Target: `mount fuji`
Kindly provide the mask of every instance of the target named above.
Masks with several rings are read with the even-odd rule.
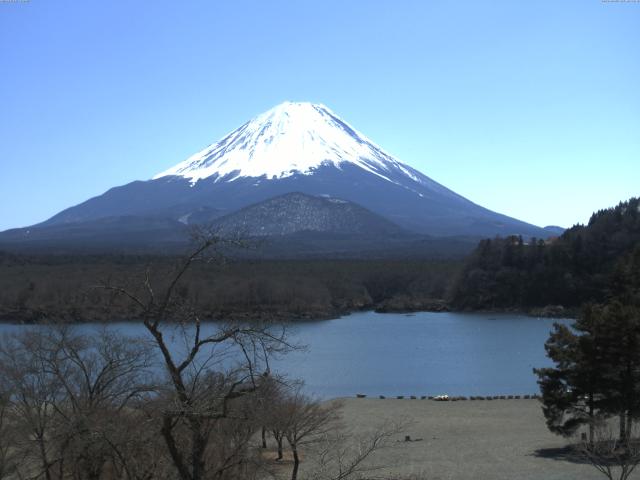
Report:
[[[395,158],[355,129],[322,104],[285,102],[254,118],[211,145],[149,180],[137,181],[115,188],[61,212],[41,224],[0,234],[0,242],[11,240],[28,241],[30,237],[46,239],[48,231],[55,231],[58,238],[63,238],[65,231],[77,231],[98,224],[103,232],[107,225],[119,225],[124,222],[139,233],[149,224],[174,231],[186,225],[201,223],[210,224],[245,207],[293,192],[351,202],[396,225],[407,232],[435,237],[452,236],[482,237],[500,235],[549,236],[544,229],[489,210],[470,201]]]

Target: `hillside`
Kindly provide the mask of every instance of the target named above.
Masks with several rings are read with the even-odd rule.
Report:
[[[300,232],[321,232],[351,235],[396,235],[407,234],[401,228],[382,217],[352,202],[336,198],[311,196],[298,192],[293,192],[263,201],[214,221],[214,226],[224,233],[240,232],[251,237],[288,235]]]
[[[8,230],[0,235],[0,251],[23,253],[58,254],[78,254],[171,255],[182,254],[190,248],[192,234],[199,226],[225,237],[241,238],[248,248],[230,249],[226,254],[231,257],[260,259],[351,258],[461,258],[471,252],[478,237],[436,237],[409,232],[381,216],[353,202],[332,197],[307,195],[299,192],[293,192],[262,201],[221,217],[218,210],[201,208],[176,220],[160,217],[138,217],[134,216],[108,217],[90,221],[45,225],[34,228]]]
[[[547,241],[533,239],[528,243],[520,237],[497,238],[483,240],[468,259],[451,292],[451,303],[457,309],[527,309],[558,305],[568,308],[576,308],[586,302],[599,302],[611,296],[624,296],[633,301],[637,301],[640,284],[640,199],[633,198],[614,207],[593,213],[587,225],[577,225],[569,229],[556,239]]]

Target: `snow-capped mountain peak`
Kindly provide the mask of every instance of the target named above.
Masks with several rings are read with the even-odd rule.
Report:
[[[179,176],[189,179],[193,184],[199,180],[212,177],[216,181],[230,182],[243,177],[285,178],[297,174],[309,175],[322,165],[332,165],[338,168],[347,162],[389,181],[399,173],[408,176],[413,180],[422,183],[423,179],[412,169],[394,158],[349,125],[324,105],[301,102],[285,102],[256,117],[230,133],[218,142],[204,149],[171,168],[156,175],[154,179],[167,176]]]
[[[178,234],[174,226],[210,224],[216,218],[225,218],[250,206],[264,206],[267,200],[294,193],[327,199],[326,205],[348,201],[380,216],[407,231],[434,236],[458,235],[492,237],[496,235],[550,236],[545,230],[488,210],[470,201],[388,154],[325,107],[318,104],[285,102],[251,120],[216,143],[147,181],[137,181],[110,189],[103,194],[59,213],[37,227],[55,226],[49,238],[54,241],[58,226],[83,224],[100,236],[115,218],[121,228],[131,228],[131,232],[146,231],[160,221],[169,222],[171,234],[162,241],[173,242]],[[322,210],[315,209],[310,202],[301,202],[296,210],[285,208],[285,203],[269,203],[269,211],[279,211],[278,219],[288,222],[302,215],[318,220]],[[257,228],[268,227],[257,220]]]

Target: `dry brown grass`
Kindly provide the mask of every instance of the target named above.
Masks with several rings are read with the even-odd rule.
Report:
[[[588,465],[566,460],[568,441],[549,432],[546,428],[539,401],[535,400],[518,400],[439,402],[426,400],[368,399],[345,399],[343,421],[354,433],[365,432],[384,420],[397,421],[406,419],[406,430],[400,433],[389,448],[376,453],[373,463],[388,465],[386,469],[376,475],[386,474],[384,478],[399,478],[404,477],[434,480],[517,480],[588,480],[601,478],[600,474]],[[302,477],[313,461],[309,458],[302,466]],[[405,434],[422,441],[403,442]]]

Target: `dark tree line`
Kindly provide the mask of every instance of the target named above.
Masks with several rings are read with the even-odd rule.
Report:
[[[356,260],[321,260],[265,261],[237,260],[218,265],[202,262],[195,263],[181,280],[178,293],[195,305],[202,316],[208,319],[228,319],[267,318],[276,319],[325,318],[363,309],[414,310],[428,308],[434,301],[443,299],[460,264],[456,261]],[[86,256],[66,257],[48,256],[34,257],[7,255],[0,263],[0,320],[38,322],[54,316],[69,321],[108,321],[134,318],[141,311],[123,297],[113,297],[103,290],[92,288],[105,280],[137,289],[144,280],[144,270],[151,264],[156,276],[170,276],[179,260],[174,257],[146,257]]]
[[[594,213],[586,226],[578,225],[571,228],[558,238],[547,241],[517,237],[500,238],[483,240],[467,261],[452,289],[451,302],[456,308],[469,309],[515,308],[522,309],[558,305],[576,309],[588,302],[601,303],[614,296],[618,296],[629,290],[636,290],[640,283],[640,199],[633,198],[614,207]]]

